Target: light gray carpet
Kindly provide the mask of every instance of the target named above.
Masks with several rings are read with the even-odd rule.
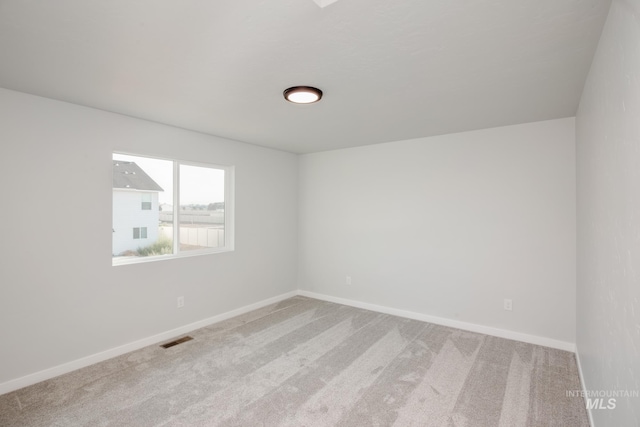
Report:
[[[567,352],[459,330],[301,297],[296,297],[193,332],[193,340],[168,349],[153,346],[10,393],[0,396],[0,426],[222,426],[461,426],[589,426],[582,398],[568,397],[566,391],[580,389],[574,354]]]

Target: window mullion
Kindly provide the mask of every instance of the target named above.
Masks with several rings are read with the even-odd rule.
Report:
[[[176,160],[173,163],[173,185],[174,189],[173,196],[173,231],[174,229],[173,238],[173,253],[178,255],[180,244],[180,227],[179,229],[180,222],[179,216],[180,206],[179,207],[180,198],[179,193],[180,189],[179,164]]]

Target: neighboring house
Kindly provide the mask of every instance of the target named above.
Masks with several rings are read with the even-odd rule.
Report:
[[[156,242],[159,236],[159,209],[158,198],[159,192],[165,191],[134,162],[113,160],[113,227],[112,252],[115,257],[127,251],[134,251],[138,248],[148,246]]]
[[[166,203],[164,203],[160,205],[160,212],[167,212],[172,213],[173,211],[173,205]]]

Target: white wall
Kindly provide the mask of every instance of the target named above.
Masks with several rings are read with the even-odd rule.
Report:
[[[577,312],[577,345],[585,386],[589,390],[640,392],[640,20],[640,0],[626,1],[614,0],[585,86],[576,120],[578,187],[578,231]],[[640,398],[617,398],[615,410],[591,410],[595,426],[640,426]]]
[[[575,341],[575,170],[574,119],[557,120],[312,154],[300,156],[300,254],[299,287],[307,291],[571,343]],[[503,310],[503,298],[513,298],[513,312]],[[346,275],[352,276],[352,285],[345,285]]]
[[[294,290],[296,286],[297,220],[297,156],[83,107],[0,89],[0,180],[2,237],[0,247],[0,383],[40,371]],[[235,166],[236,210],[235,252],[116,267],[111,266],[112,250],[112,151],[137,153]],[[185,296],[185,308],[176,309],[177,296]],[[24,230],[29,230],[30,239],[24,240]]]

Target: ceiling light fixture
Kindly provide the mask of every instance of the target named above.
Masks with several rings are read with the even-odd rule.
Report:
[[[314,0],[314,1],[319,7],[323,8],[330,5],[331,4],[335,3],[337,0]]]
[[[320,100],[323,94],[321,90],[313,87],[303,86],[297,86],[286,89],[283,93],[285,99],[290,102],[298,104],[307,104],[314,103]]]

